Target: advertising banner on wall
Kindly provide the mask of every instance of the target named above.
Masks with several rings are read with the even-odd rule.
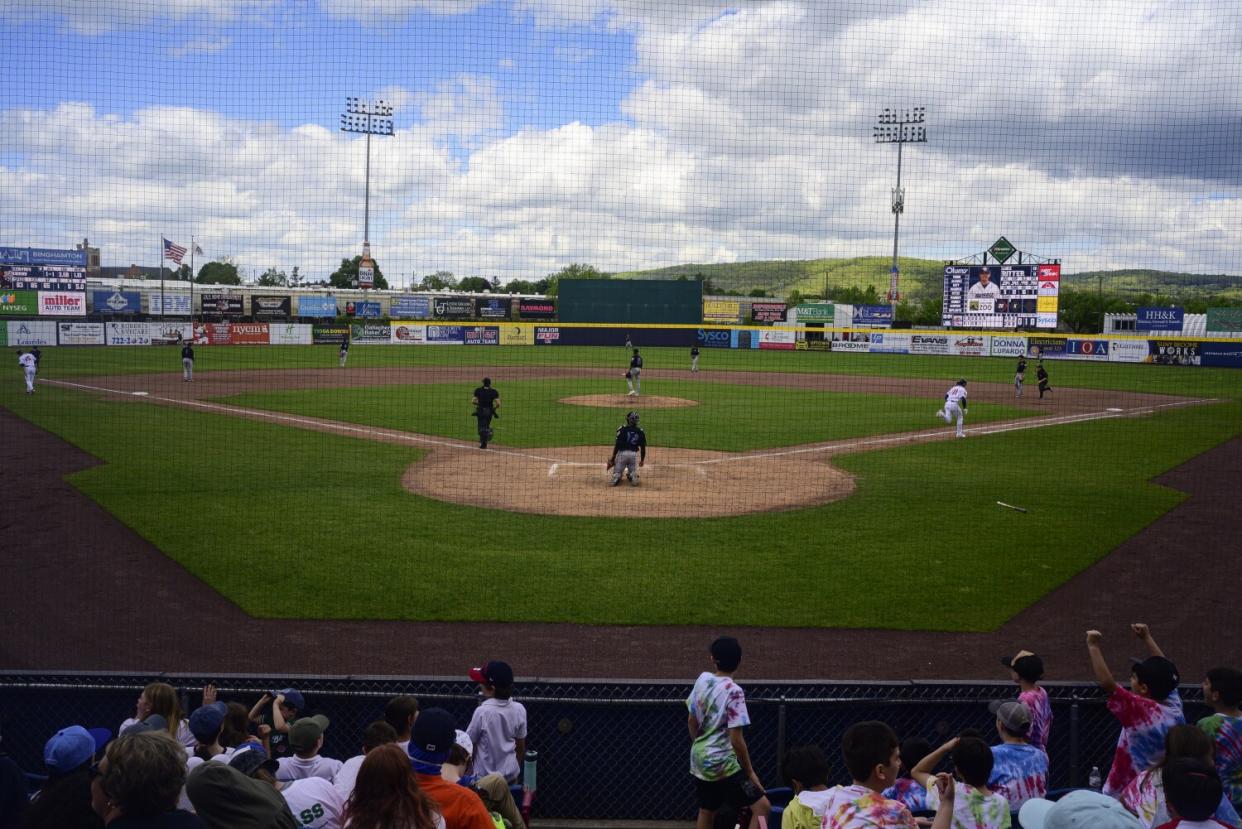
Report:
[[[1027,338],[1028,344],[1027,352],[1028,356],[1037,358],[1046,357],[1062,357],[1065,352],[1065,342],[1062,338],[1031,336]]]
[[[489,297],[491,298],[475,298],[474,303],[474,309],[477,316],[481,319],[509,319],[511,311],[511,301],[507,298]]]
[[[239,295],[212,293],[204,293],[201,297],[201,313],[207,317],[241,317],[244,313],[244,304],[243,297]]]
[[[994,335],[989,338],[989,352],[990,356],[1018,357],[1027,355],[1027,340],[1025,336],[1008,335],[1004,336]]]
[[[148,297],[148,314],[160,316],[191,316],[191,296],[187,293],[166,293],[162,296],[156,292]]]
[[[327,296],[298,296],[297,301],[297,316],[312,318],[335,318],[337,314],[337,306],[335,297]]]
[[[148,322],[148,332],[152,345],[171,345],[180,344],[190,340],[192,336],[192,325],[188,322]]]
[[[1155,307],[1138,307],[1135,330],[1140,332],[1149,331],[1182,331],[1184,323],[1184,309],[1179,307]]]
[[[0,265],[42,265],[86,268],[86,250],[70,249],[52,249],[21,247],[0,247]]]
[[[910,354],[950,354],[950,336],[946,334],[912,334],[910,338]]]
[[[426,330],[424,325],[400,322],[390,324],[391,337],[390,342],[404,345],[411,345],[424,344],[426,340]]]
[[[432,345],[448,345],[463,344],[465,335],[463,326],[435,325],[427,325],[426,330],[426,343]]]
[[[733,300],[704,300],[702,317],[704,322],[738,323],[741,316],[741,302]]]
[[[288,319],[291,314],[291,297],[286,295],[251,295],[252,316],[257,320],[267,321]]]
[[[429,297],[404,295],[393,298],[390,307],[390,317],[397,319],[428,319],[431,315],[431,301]]]
[[[1204,342],[1200,344],[1201,364],[1204,366],[1242,368],[1242,341],[1234,342]]]
[[[434,318],[448,318],[471,317],[473,309],[473,302],[468,298],[450,298],[436,297],[432,304]]]
[[[39,315],[44,316],[85,316],[87,307],[85,291],[68,292],[64,291],[39,291]]]
[[[1208,307],[1206,314],[1206,331],[1211,332],[1242,332],[1242,307],[1226,308],[1216,308]]]
[[[94,313],[103,315],[126,314],[133,315],[141,312],[141,294],[136,291],[95,291],[91,292],[91,305]]]
[[[105,345],[104,323],[65,322],[57,323],[57,336],[59,345],[65,346],[80,345]]]
[[[533,345],[535,341],[534,338],[534,328],[530,326],[508,325],[500,327],[500,345]]]
[[[1071,358],[1107,361],[1109,357],[1109,341],[1101,339],[1067,339],[1065,342],[1066,356]]]
[[[905,354],[910,352],[910,334],[906,333],[880,332],[874,332],[870,334],[871,352],[888,353],[898,353]]]
[[[265,323],[232,323],[231,328],[231,337],[233,345],[248,345],[269,344],[269,325]]]
[[[796,319],[797,323],[812,322],[825,322],[831,325],[835,319],[835,312],[833,303],[804,303],[797,306],[792,310],[796,313]]]
[[[1201,365],[1201,343],[1197,341],[1181,340],[1148,340],[1148,347],[1149,354],[1146,362],[1161,365],[1196,366]]]
[[[540,326],[535,328],[534,334],[534,338],[536,345],[555,345],[560,342],[560,327],[548,327]]]
[[[9,316],[37,316],[39,312],[38,295],[36,291],[21,290],[23,291],[0,290],[0,315]]]
[[[344,324],[324,323],[314,323],[312,327],[312,344],[330,344],[339,345],[343,339],[349,338],[350,327]]]
[[[213,345],[233,345],[231,324],[227,322],[203,322],[195,324],[195,342]]]
[[[55,346],[57,341],[57,335],[56,322],[48,321],[27,321],[9,320],[6,325],[7,331],[7,341],[9,346]]]
[[[795,330],[766,330],[758,332],[758,348],[768,350],[794,350],[797,339]]]
[[[464,332],[464,343],[468,345],[499,345],[499,328],[491,326],[477,326],[466,328]]]
[[[518,312],[520,317],[524,319],[550,319],[556,317],[556,304],[554,299],[518,299]]]
[[[391,342],[391,328],[389,324],[373,323],[354,323],[350,325],[352,341],[357,344],[386,344]]]
[[[988,353],[986,336],[977,334],[955,335],[950,337],[949,353],[964,356],[982,356]]]
[[[109,322],[104,324],[106,344],[110,346],[146,346],[151,344],[150,327],[147,322]]]
[[[836,352],[856,352],[865,353],[871,351],[871,344],[864,334],[862,339],[858,339],[852,338],[839,340],[835,339],[831,341],[831,351]]]
[[[760,302],[756,301],[751,303],[751,319],[756,322],[782,322],[786,320],[786,304],[783,302]]]
[[[853,305],[852,324],[863,326],[891,326],[893,321],[893,307],[888,305]]]
[[[730,330],[698,329],[696,336],[699,346],[706,348],[727,348],[736,347],[736,338]]]
[[[307,345],[312,344],[312,326],[306,324],[284,323],[270,323],[269,328],[269,342],[273,345]]]
[[[382,316],[381,309],[381,303],[378,301],[350,301],[346,303],[346,315],[361,318],[372,318],[377,319]]]
[[[1145,362],[1149,354],[1147,340],[1124,340],[1114,339],[1109,341],[1108,360],[1114,362],[1140,363]]]

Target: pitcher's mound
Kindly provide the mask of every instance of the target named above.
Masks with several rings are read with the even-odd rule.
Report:
[[[699,405],[697,401],[682,398],[655,396],[631,396],[624,394],[599,394],[575,396],[561,399],[560,403],[583,406],[637,409],[687,407]]]
[[[546,449],[514,450],[495,447],[487,450],[439,447],[406,470],[402,484],[414,493],[439,500],[522,513],[630,518],[717,517],[793,509],[840,500],[854,491],[853,478],[831,465],[828,458],[810,453],[777,457],[761,453],[736,455],[698,450],[656,448],[649,452],[647,464],[640,469],[640,486],[634,487],[624,480],[616,487],[610,486],[611,473],[604,469],[611,447],[577,447]]]

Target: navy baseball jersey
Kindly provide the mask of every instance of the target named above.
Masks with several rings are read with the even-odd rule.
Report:
[[[640,427],[626,424],[617,429],[614,451],[638,451],[647,445],[645,433]]]

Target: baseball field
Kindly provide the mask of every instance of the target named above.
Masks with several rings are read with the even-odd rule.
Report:
[[[4,591],[8,607],[38,607],[46,623],[8,638],[3,656],[12,667],[174,670],[181,660],[203,669],[435,674],[479,638],[509,649],[513,662],[581,676],[684,674],[685,648],[720,629],[743,630],[765,643],[767,676],[917,677],[937,651],[937,675],[953,669],[956,651],[1077,630],[1076,625],[1120,624],[1131,611],[1211,659],[1209,636],[1236,586],[1210,578],[1239,536],[1235,512],[1211,505],[1202,522],[1178,517],[1191,501],[1225,505],[1229,487],[1191,494],[1163,478],[1198,462],[1197,481],[1234,480],[1242,427],[1242,376],[1231,370],[1081,362],[1051,363],[1053,391],[1041,401],[1032,379],[1015,400],[1012,359],[708,350],[696,375],[683,349],[646,348],[641,397],[626,396],[622,348],[354,348],[341,369],[333,347],[200,347],[193,383],[184,383],[174,348],[46,349],[35,395],[25,395],[16,373],[0,389],[6,448],[7,535],[16,565]],[[615,431],[634,409],[651,445],[639,487],[609,487],[605,467]],[[469,401],[482,376],[491,377],[502,401],[491,448],[479,450]],[[965,440],[933,415],[958,378],[970,381]],[[216,643],[189,642],[204,624],[229,633]],[[1043,652],[1079,652],[1078,636],[1070,643],[1035,645]],[[244,642],[282,642],[281,648],[255,655]],[[1151,535],[1170,521],[1176,534]]]

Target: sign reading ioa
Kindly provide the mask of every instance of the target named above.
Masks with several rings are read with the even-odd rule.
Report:
[[[1002,236],[989,248],[988,253],[999,263],[1005,263],[1016,252],[1016,248],[1004,237]]]

